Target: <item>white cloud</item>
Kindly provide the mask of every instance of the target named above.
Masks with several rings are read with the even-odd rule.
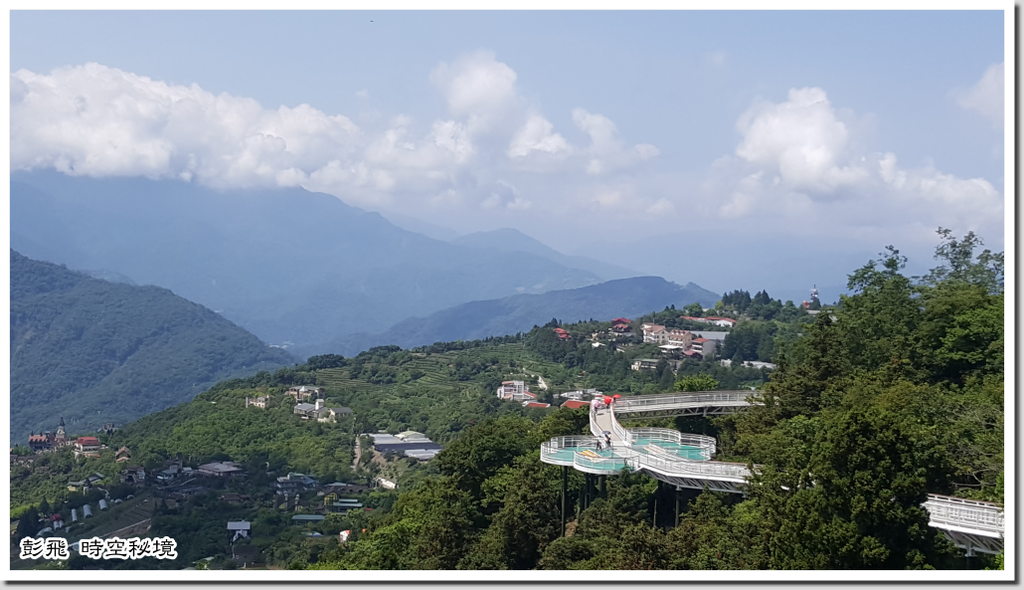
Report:
[[[585,151],[588,158],[586,169],[588,174],[599,175],[633,166],[640,162],[657,156],[660,152],[655,146],[648,144],[638,144],[628,149],[624,148],[615,125],[610,119],[599,114],[593,114],[581,108],[575,108],[572,113],[572,118],[577,127],[589,135],[591,143]]]
[[[864,171],[853,167],[842,167],[837,163],[844,155],[848,140],[847,126],[838,119],[824,91],[819,88],[803,88],[789,90],[789,101],[778,104],[765,103],[756,106],[745,113],[737,123],[737,128],[744,136],[735,153],[741,158],[778,172],[782,181],[792,188],[819,193],[828,193],[841,186],[855,183],[864,176]]]
[[[1004,62],[989,67],[981,78],[973,87],[966,91],[953,91],[957,103],[963,108],[978,112],[991,121],[994,127],[1000,130],[1003,126],[1004,120],[1005,77],[1004,72]]]
[[[532,115],[512,140],[507,151],[508,158],[521,158],[527,156],[532,152],[537,151],[552,154],[565,153],[569,151],[569,144],[560,134],[552,133],[553,125],[544,117],[537,115]]]
[[[124,175],[189,178],[214,186],[246,186],[277,183],[278,173],[293,170],[283,178],[292,183],[297,173],[308,174],[324,164],[323,153],[330,152],[334,157],[350,153],[360,139],[360,129],[345,116],[329,116],[306,105],[267,110],[252,99],[209,93],[196,86],[176,86],[90,62],[84,66],[57,69],[48,76],[21,70],[12,75],[12,86],[19,89],[20,100],[11,103],[11,164],[14,169],[53,167],[68,174],[97,176]]]

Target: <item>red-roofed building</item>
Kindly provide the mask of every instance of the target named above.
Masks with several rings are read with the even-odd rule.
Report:
[[[565,330],[561,328],[554,328],[554,331],[560,339],[565,340],[571,338],[571,335]]]
[[[626,333],[631,331],[631,321],[626,318],[617,318],[612,320],[612,324],[611,331],[619,333]]]
[[[526,401],[522,403],[524,407],[539,408],[547,408],[551,405],[547,403],[543,403]]]
[[[75,445],[76,449],[83,452],[99,450],[101,447],[100,441],[94,437],[80,437],[76,440]]]
[[[575,409],[589,406],[589,402],[580,400],[568,400],[562,404],[561,407],[565,407],[571,409]]]
[[[695,338],[691,344],[691,351],[699,352],[705,359],[713,355],[717,344],[717,342],[713,340],[705,338]]]

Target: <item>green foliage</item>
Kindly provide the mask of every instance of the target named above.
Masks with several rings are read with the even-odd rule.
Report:
[[[674,383],[675,389],[678,391],[688,392],[707,391],[712,391],[718,388],[719,384],[712,376],[704,373],[686,376]]]

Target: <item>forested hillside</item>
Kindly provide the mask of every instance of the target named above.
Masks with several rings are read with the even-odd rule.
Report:
[[[177,296],[165,289],[110,283],[53,264],[31,260],[11,250],[11,442],[23,444],[30,431],[55,430],[62,415],[70,432],[89,433],[108,421],[120,424],[183,402],[222,379],[295,362],[287,352],[269,347],[258,339],[212,311]]]

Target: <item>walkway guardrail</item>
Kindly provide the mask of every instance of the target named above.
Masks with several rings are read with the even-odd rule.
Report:
[[[694,407],[714,405],[739,406],[752,405],[748,399],[754,392],[748,390],[734,391],[702,392],[679,394],[662,394],[643,396],[630,396],[617,399],[614,404],[614,412],[620,414],[653,410],[663,408]]]
[[[699,478],[722,480],[737,483],[745,483],[750,474],[750,470],[744,464],[709,461],[690,460],[674,456],[663,448],[664,454],[638,454],[628,459],[628,463],[635,469],[647,469],[660,472],[666,475],[678,477]]]
[[[676,443],[681,445],[699,448],[704,459],[710,459],[716,451],[716,440],[712,437],[702,435],[683,433],[675,430],[662,428],[643,427],[628,429],[629,441],[634,444],[640,439],[655,440]]]
[[[938,525],[949,525],[971,530],[981,534],[987,533],[1001,536],[1004,530],[1005,518],[1002,506],[997,504],[934,494],[929,494],[928,499],[924,504],[932,522]]]
[[[596,456],[590,456],[581,452],[576,452],[573,459],[574,467],[578,470],[591,473],[602,474],[618,472],[627,466],[627,458],[617,451],[613,451],[610,457]]]

